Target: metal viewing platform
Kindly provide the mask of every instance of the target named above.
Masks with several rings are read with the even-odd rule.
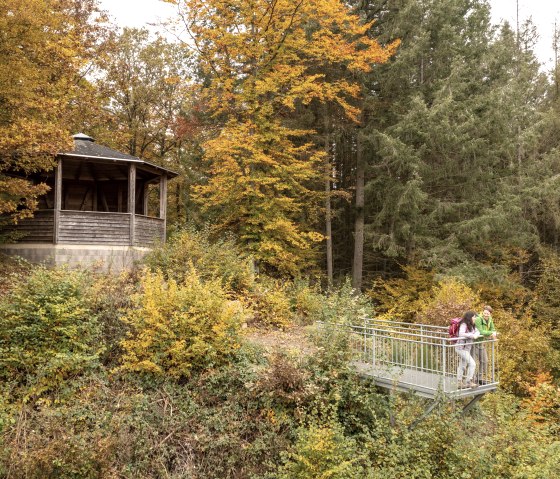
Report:
[[[486,349],[488,360],[484,371],[478,363],[473,380],[479,385],[473,388],[459,388],[457,380],[459,357],[456,351],[456,338],[449,337],[448,327],[373,319],[365,319],[362,324],[344,325],[334,325],[337,329],[342,328],[348,331],[351,349],[353,353],[353,365],[359,374],[371,378],[378,386],[402,392],[412,392],[421,397],[436,399],[443,396],[454,399],[471,398],[473,404],[485,393],[496,390],[498,386],[497,340],[484,340],[478,343]],[[471,406],[470,402],[466,408]]]

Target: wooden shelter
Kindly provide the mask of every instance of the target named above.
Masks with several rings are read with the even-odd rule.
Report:
[[[40,199],[38,208],[33,217],[22,221],[10,228],[14,241],[0,246],[0,250],[8,254],[21,256],[31,261],[58,264],[104,263],[105,268],[121,269],[128,267],[155,244],[165,241],[166,221],[167,181],[176,176],[175,172],[140,159],[114,150],[96,143],[88,135],[78,134],[73,137],[75,146],[72,151],[60,153],[57,157],[57,166],[54,171],[35,177],[34,181],[47,183],[51,190]]]

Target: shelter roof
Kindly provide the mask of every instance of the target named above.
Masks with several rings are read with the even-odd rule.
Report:
[[[81,158],[95,160],[108,160],[116,162],[133,163],[140,165],[144,165],[152,169],[167,173],[170,178],[178,176],[176,172],[161,166],[146,161],[139,158],[110,148],[106,146],[95,143],[94,139],[82,133],[73,136],[74,142],[74,149],[71,151],[61,152],[60,155],[66,157]]]

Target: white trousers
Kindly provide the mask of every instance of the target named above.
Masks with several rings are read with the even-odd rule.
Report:
[[[471,355],[469,351],[465,350],[457,349],[456,351],[459,356],[459,362],[457,372],[457,381],[461,382],[466,369],[465,381],[470,382],[474,376],[476,365],[474,358]]]

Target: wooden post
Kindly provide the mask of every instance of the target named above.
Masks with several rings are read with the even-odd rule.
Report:
[[[59,234],[60,214],[62,207],[62,159],[59,158],[55,170],[55,180],[54,203],[54,220],[53,243],[58,245],[59,238]]]
[[[122,191],[123,189],[120,180],[117,186],[117,211],[120,213],[124,212],[123,211],[123,204]]]
[[[165,243],[166,237],[166,222],[167,200],[167,185],[168,179],[166,173],[163,173],[160,179],[160,216],[163,220],[163,240]]]
[[[128,211],[130,214],[130,245],[133,246],[134,244],[135,228],[135,202],[136,196],[135,192],[136,180],[136,165],[130,162],[129,167],[128,190]]]
[[[147,181],[143,183],[143,214],[148,217],[148,209],[149,189],[149,182]]]

